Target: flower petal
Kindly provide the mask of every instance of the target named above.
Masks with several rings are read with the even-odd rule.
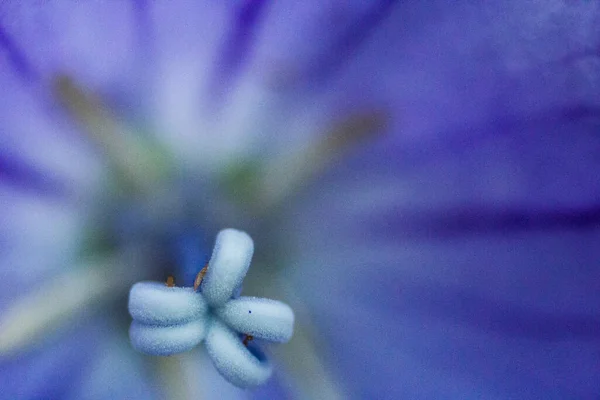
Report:
[[[23,51],[24,58],[29,61],[34,71],[44,77],[60,72],[83,78],[92,85],[109,85],[115,82],[131,81],[131,73],[140,73],[136,67],[136,58],[142,57],[140,44],[136,39],[134,6],[126,3],[108,5],[87,3],[69,4],[60,2],[38,4],[33,7],[20,4],[9,5],[5,3],[1,4],[0,20],[5,30],[14,40],[14,45]],[[95,61],[101,59],[107,61],[100,63]]]
[[[240,297],[240,298],[229,301],[222,307],[215,311],[217,315],[232,328],[241,333],[249,334],[255,337],[276,342],[288,342],[293,333],[294,317],[292,309],[286,304],[275,300],[253,297]]]
[[[206,347],[209,355],[213,361],[217,370],[230,382],[239,387],[246,387],[255,386],[264,383],[270,376],[272,372],[272,366],[263,353],[257,348],[253,346],[245,347],[238,335],[218,320],[215,320],[211,326],[206,341]]]
[[[206,334],[207,319],[202,318],[183,325],[165,326],[154,326],[142,324],[136,321],[132,322],[129,332],[131,342],[134,348],[141,352],[152,355],[171,355],[177,353],[188,351],[202,341]]]
[[[141,282],[134,284],[130,291],[129,302],[129,312],[134,320],[144,324],[165,326],[185,323],[199,318],[207,312],[207,305],[200,293],[194,292],[192,288],[169,287],[159,282]]]
[[[232,229],[226,229],[219,232],[208,268],[207,272],[202,284],[202,292],[208,303],[212,306],[219,306],[223,304],[231,298],[236,288],[240,286],[248,270],[254,249],[253,242],[249,235],[244,232]]]

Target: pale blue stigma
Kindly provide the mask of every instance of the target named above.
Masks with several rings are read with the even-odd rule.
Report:
[[[257,347],[242,340],[240,335],[272,342],[287,342],[293,334],[294,314],[289,306],[279,301],[253,297],[237,297],[236,293],[242,282],[249,267],[254,248],[252,240],[246,233],[227,228],[218,234],[213,253],[199,291],[192,288],[169,287],[162,283],[152,282],[138,282],[131,288],[129,300],[129,311],[133,319],[130,329],[130,337],[133,347],[142,352],[153,355],[169,355],[189,350],[204,340],[207,351],[218,371],[233,384],[242,388],[264,383],[272,374],[272,364]]]

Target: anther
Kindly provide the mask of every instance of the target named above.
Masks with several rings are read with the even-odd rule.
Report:
[[[169,287],[175,287],[175,281],[173,276],[168,276],[166,283],[166,286]]]
[[[252,335],[245,335],[243,342],[243,345],[247,347],[249,342],[253,340],[254,339]]]
[[[202,269],[197,275],[194,282],[194,291],[197,291],[207,271],[208,267],[208,263],[206,263],[204,267]]]

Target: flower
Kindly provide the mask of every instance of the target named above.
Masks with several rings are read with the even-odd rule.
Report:
[[[600,303],[597,267],[600,184],[598,169],[600,85],[598,2],[507,0],[501,2],[435,1],[424,3],[383,0],[374,2],[192,1],[0,2],[0,275],[0,387],[5,398],[309,398],[592,398],[600,392],[597,376]],[[188,287],[209,255],[207,241],[226,225],[240,227],[260,243],[243,288],[250,294],[280,299],[294,307],[294,336],[287,345],[273,348],[274,378],[258,388],[242,392],[221,378],[201,346],[172,357],[151,357],[134,351],[128,339],[127,293],[134,282],[174,278]]]
[[[248,338],[285,343],[292,337],[294,317],[293,312],[286,304],[274,300],[252,297],[242,297],[232,298],[240,287],[248,269],[253,251],[253,240],[244,232],[226,228],[218,234],[214,250],[199,292],[192,288],[169,287],[159,283],[151,282],[136,283],[131,289],[129,299],[129,311],[133,319],[129,332],[132,344],[138,350],[148,354],[165,356],[190,350],[204,339],[209,354],[219,372],[236,386],[247,387],[264,383],[272,373],[272,367],[258,346],[248,346]],[[244,344],[236,332],[246,336]]]

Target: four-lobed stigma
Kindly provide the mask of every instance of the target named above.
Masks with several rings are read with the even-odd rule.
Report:
[[[257,345],[257,339],[270,342],[288,342],[293,334],[294,314],[290,307],[280,301],[254,297],[235,297],[248,270],[253,252],[253,240],[244,232],[232,229],[225,229],[218,234],[212,256],[208,264],[198,273],[193,287],[177,287],[171,276],[166,284],[157,282],[138,282],[130,289],[129,311],[133,319],[129,332],[132,346],[145,354],[165,356],[187,351],[204,341],[206,349],[216,368],[228,381],[239,387],[249,387],[264,383],[272,374],[272,365]]]

